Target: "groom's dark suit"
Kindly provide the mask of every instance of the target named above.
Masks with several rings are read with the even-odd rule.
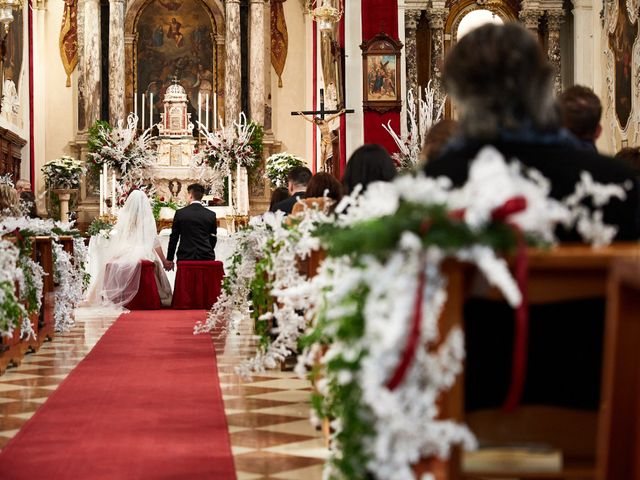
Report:
[[[195,202],[177,211],[174,218],[169,242],[167,260],[173,261],[178,239],[180,242],[177,254],[178,261],[185,260],[215,260],[214,250],[217,239],[216,235],[217,223],[216,214],[206,208],[200,202]]]

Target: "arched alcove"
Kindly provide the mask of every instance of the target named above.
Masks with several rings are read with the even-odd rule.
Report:
[[[490,10],[482,9],[477,9],[469,12],[462,18],[458,25],[456,32],[456,38],[459,39],[471,31],[485,24],[491,23],[494,24],[502,24],[504,23],[503,19]]]
[[[154,93],[155,112],[159,112],[164,91],[176,76],[186,90],[190,101],[190,111],[197,111],[197,96],[218,93],[218,114],[224,115],[224,76],[225,72],[224,17],[224,6],[220,0],[134,0],[128,6],[125,18],[126,105],[129,112],[134,110],[133,103],[134,93]]]

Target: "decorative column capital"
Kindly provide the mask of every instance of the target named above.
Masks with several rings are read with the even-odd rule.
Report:
[[[561,25],[564,21],[565,13],[563,10],[551,10],[547,11],[547,22],[549,30],[557,31],[560,30]]]
[[[33,5],[34,9],[39,10],[46,10],[47,6],[47,0],[35,0],[33,3]]]
[[[408,30],[413,30],[417,29],[417,26],[421,16],[422,12],[421,10],[413,10],[407,9],[404,14],[405,22],[405,28]]]
[[[444,29],[445,20],[449,13],[449,8],[434,8],[426,12],[429,23],[430,29]]]
[[[532,9],[526,9],[519,12],[519,18],[523,23],[527,29],[537,31],[539,26],[539,21],[543,13],[542,10]]]
[[[125,4],[125,0],[109,0],[110,3],[119,4],[125,5],[123,4]]]

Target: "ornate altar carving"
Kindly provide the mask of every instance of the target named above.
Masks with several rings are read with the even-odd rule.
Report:
[[[21,175],[21,153],[22,149],[27,142],[16,134],[4,128],[0,128],[0,175],[11,174],[14,181],[18,180]]]
[[[179,84],[177,79],[173,79],[173,84],[168,87],[165,93],[163,103],[164,107],[164,111],[161,115],[161,121],[158,125],[158,128],[160,137],[181,137],[193,135],[194,126],[191,122],[191,115],[188,111],[188,101],[185,89]]]

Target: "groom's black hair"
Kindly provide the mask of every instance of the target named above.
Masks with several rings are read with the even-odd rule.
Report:
[[[191,194],[194,200],[199,201],[201,200],[204,195],[205,191],[204,187],[200,184],[196,183],[192,184],[187,187],[187,191]]]

